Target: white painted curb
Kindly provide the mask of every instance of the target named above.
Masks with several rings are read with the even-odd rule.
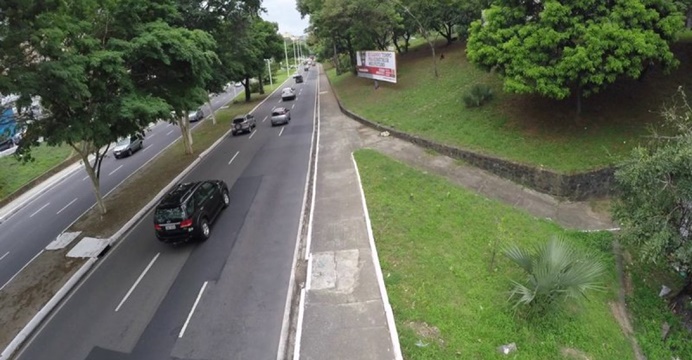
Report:
[[[5,360],[10,358],[13,354],[46,317],[81,279],[94,264],[98,258],[90,258],[58,291],[39,311],[3,351],[0,355],[0,360]],[[113,245],[119,238],[133,227],[142,217],[147,212],[175,185],[185,176],[191,172],[194,167],[228,136],[230,129],[227,132],[202,153],[186,168],[167,185],[148,203],[142,208],[122,227],[113,235],[108,240],[109,245]],[[146,162],[110,191],[115,190],[119,185],[142,168],[155,159],[163,152],[182,138],[181,136],[165,147],[161,151]],[[280,88],[277,88],[249,112],[253,112],[275,93]]]
[[[48,302],[28,323],[4,350],[0,356],[0,360],[9,359],[16,350],[45,318],[60,301],[67,295],[70,290],[96,262],[97,258],[90,258],[64,285]]]
[[[395,323],[392,309],[389,301],[384,282],[373,234],[365,196],[357,163],[352,152],[351,154],[352,160],[354,165],[359,185],[369,241],[371,249],[373,263],[375,267],[378,284],[383,302],[394,353],[396,360],[402,360],[403,358],[401,351],[398,334]]]

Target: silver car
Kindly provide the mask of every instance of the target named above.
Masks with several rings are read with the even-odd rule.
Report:
[[[116,159],[123,157],[132,155],[135,152],[143,148],[143,137],[140,135],[133,135],[123,138],[118,141],[113,149],[113,154]]]
[[[283,89],[282,88],[282,92],[281,96],[283,101],[290,100],[295,100],[296,98],[296,94],[294,89],[290,87],[288,87]]]
[[[271,118],[271,124],[272,126],[276,126],[282,124],[287,124],[290,122],[291,118],[290,111],[288,108],[282,107],[277,107],[272,111]]]
[[[235,136],[241,133],[250,133],[256,126],[256,121],[253,115],[249,114],[237,117],[232,120],[232,135]]]

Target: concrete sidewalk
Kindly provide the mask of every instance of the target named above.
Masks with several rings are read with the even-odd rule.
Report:
[[[337,359],[357,360],[362,359],[384,360],[401,358],[393,317],[387,299],[376,254],[369,230],[369,221],[366,217],[358,174],[351,153],[362,146],[357,130],[360,125],[342,115],[324,74],[320,72],[320,136],[317,161],[314,215],[309,243],[309,260],[303,321],[299,358],[320,360]]]

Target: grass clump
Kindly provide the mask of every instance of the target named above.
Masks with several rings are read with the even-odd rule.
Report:
[[[577,350],[592,359],[632,359],[634,353],[610,310],[609,302],[616,301],[619,288],[611,249],[612,233],[584,233],[564,230],[550,221],[535,218],[525,213],[457,187],[440,178],[417,171],[370,150],[359,150],[355,155],[362,179],[385,283],[394,312],[404,357],[410,359],[483,359],[506,358],[496,350],[498,346],[514,342],[519,350],[511,356],[515,359],[559,359],[565,349]],[[601,280],[604,291],[592,293],[589,300],[581,303],[570,302],[563,311],[550,313],[540,318],[526,317],[514,311],[507,301],[509,279],[521,277],[523,273],[507,258],[493,255],[510,243],[527,248],[538,246],[554,235],[560,236],[577,250],[594,252],[605,267]]]
[[[463,100],[467,108],[479,107],[492,99],[493,94],[492,90],[489,86],[481,84],[475,84],[467,94],[463,96]]]

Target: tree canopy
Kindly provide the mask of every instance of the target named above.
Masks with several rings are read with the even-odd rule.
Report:
[[[683,16],[672,1],[660,0],[575,0],[559,1],[555,0],[519,2],[512,0],[497,0],[484,13],[484,19],[476,21],[471,25],[467,48],[468,59],[486,70],[495,70],[503,77],[505,91],[520,93],[535,93],[557,99],[564,99],[574,92],[580,97],[589,95],[602,89],[623,75],[637,79],[648,65],[656,63],[667,69],[679,64],[668,45],[683,27]]]

